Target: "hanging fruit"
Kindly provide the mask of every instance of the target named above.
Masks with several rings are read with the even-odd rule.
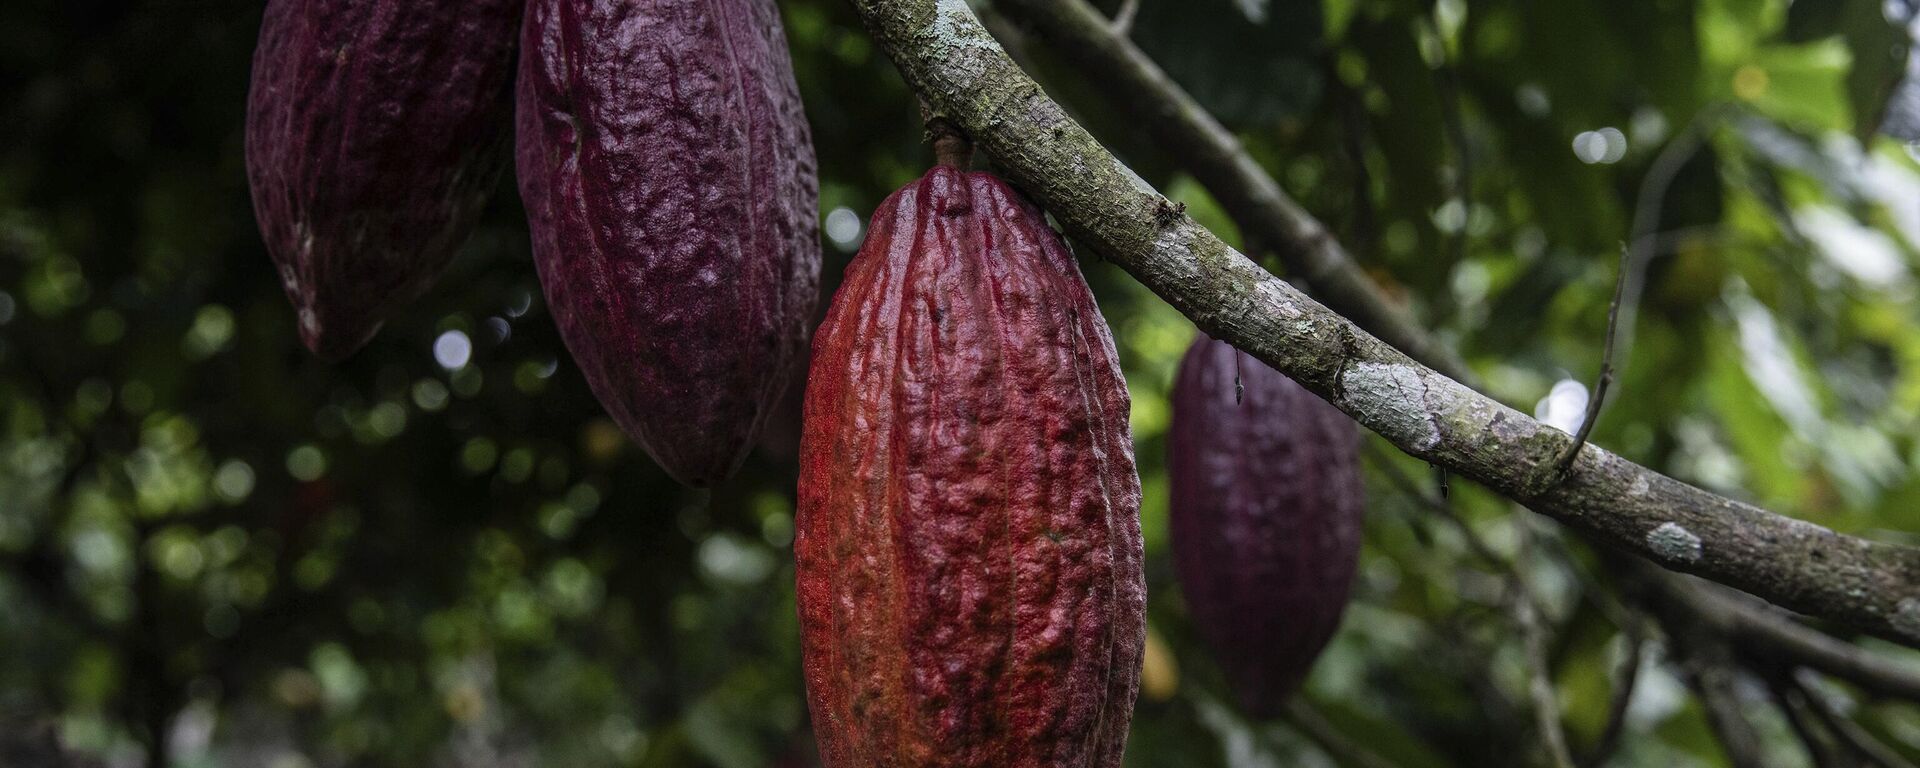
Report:
[[[511,64],[521,18],[521,0],[268,0],[254,60],[245,127],[246,166],[258,225],[296,315],[301,340],[319,357],[338,361],[357,350],[396,312],[427,290],[468,236],[504,165],[509,126]]]
[[[1129,400],[1108,329],[1066,246],[1037,208],[996,177],[941,165],[883,202],[815,341],[804,419],[796,547],[806,683],[816,733],[827,768],[889,766],[1110,768],[1119,764],[1138,687],[1145,624],[1138,484],[1128,424]]]
[[[517,169],[533,235],[534,257],[551,311],[568,350],[603,407],[674,479],[696,487],[714,484],[734,473],[788,384],[791,359],[800,353],[817,299],[819,260],[815,159],[777,10],[771,0],[530,0],[527,10],[519,84]]]
[[[1360,545],[1363,487],[1358,465],[1358,432],[1352,420],[1287,377],[1226,344],[1202,337],[1187,350],[1174,383],[1168,448],[1171,541],[1179,581],[1195,629],[1215,657],[1246,711],[1272,717],[1296,690],[1338,626],[1350,593]]]

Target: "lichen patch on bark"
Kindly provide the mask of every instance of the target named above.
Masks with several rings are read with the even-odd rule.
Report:
[[[1650,549],[1660,557],[1668,561],[1684,564],[1691,564],[1699,561],[1702,556],[1702,543],[1700,538],[1686,528],[1674,522],[1667,522],[1658,526],[1647,534],[1647,543]]]
[[[1427,386],[1418,370],[1406,364],[1363,362],[1348,367],[1341,377],[1340,386],[1349,407],[1380,416],[1381,423],[1372,426],[1389,438],[1423,452],[1440,446],[1443,436],[1426,403]]]

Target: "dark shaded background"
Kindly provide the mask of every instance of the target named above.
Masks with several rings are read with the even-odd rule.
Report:
[[[437,288],[344,364],[324,365],[304,352],[253,223],[242,170],[240,131],[258,3],[14,0],[0,5],[0,765],[47,765],[59,740],[76,764],[210,766],[800,766],[813,764],[799,674],[789,546],[796,423],[778,426],[735,481],[708,494],[675,487],[604,418],[562,349],[540,299],[513,180],[504,179],[483,224]],[[1708,139],[1669,192],[1660,227],[1673,235],[1654,264],[1622,380],[1596,440],[1675,475],[1854,533],[1906,541],[1920,520],[1915,435],[1920,389],[1912,269],[1920,232],[1920,173],[1902,145],[1907,34],[1871,0],[1651,0],[1533,3],[1522,0],[1146,0],[1133,35],[1241,135],[1280,182],[1328,221],[1364,264],[1465,352],[1506,401],[1550,415],[1578,412],[1553,384],[1593,377],[1617,255],[1646,165],[1676,133],[1696,125]],[[1525,679],[1497,576],[1383,476],[1375,476],[1358,600],[1308,690],[1334,723],[1408,765],[1526,764]],[[1325,765],[1294,731],[1234,714],[1205,653],[1190,641],[1165,552],[1164,393],[1193,327],[1117,270],[1082,251],[1087,273],[1117,334],[1134,394],[1155,634],[1129,765]],[[913,100],[843,2],[782,2],[819,154],[830,288],[877,201],[927,167]],[[1554,680],[1577,748],[1604,723],[1608,671],[1623,649],[1591,557],[1486,493],[1456,484],[1456,504],[1480,536],[1527,566],[1552,607]],[[1134,167],[1230,240],[1235,230],[1199,187],[1044,49],[1023,50],[1044,82]],[[1721,754],[1669,668],[1646,669],[1620,765],[1717,764]],[[1872,732],[1920,756],[1920,713],[1832,687]],[[1804,763],[1782,720],[1755,707],[1781,766]],[[1624,153],[1589,164],[1601,128],[1615,128]],[[437,340],[472,349],[465,364],[444,366],[433,351]]]

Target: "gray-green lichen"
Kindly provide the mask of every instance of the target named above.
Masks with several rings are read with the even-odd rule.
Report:
[[[1914,548],[1857,539],[1761,510],[1680,482],[1589,445],[1569,472],[1541,472],[1570,438],[1397,353],[1356,325],[1379,326],[1383,317],[1334,314],[1268,273],[1146,188],[1086,130],[1069,118],[998,47],[962,0],[854,0],[871,31],[911,84],[966,131],[1016,185],[1042,203],[1072,236],[1123,268],[1213,336],[1247,351],[1305,384],[1402,449],[1482,483],[1566,524],[1658,561],[1739,588],[1789,608],[1920,643],[1920,602],[1899,622],[1892,606],[1917,594],[1910,573],[1920,572],[1920,554]],[[1388,333],[1399,344],[1407,334]],[[1859,578],[1835,578],[1843,570]]]
[[[1920,598],[1906,598],[1899,602],[1891,619],[1891,623],[1902,632],[1913,635],[1920,635]]]
[[[1433,450],[1442,441],[1442,433],[1426,402],[1427,388],[1420,371],[1408,364],[1363,362],[1348,367],[1338,382],[1349,410],[1378,418],[1368,425],[1395,442],[1421,453]]]
[[[1659,557],[1666,561],[1684,564],[1698,563],[1702,556],[1702,543],[1700,538],[1686,528],[1674,522],[1666,522],[1656,527],[1647,534],[1646,541],[1649,548]]]

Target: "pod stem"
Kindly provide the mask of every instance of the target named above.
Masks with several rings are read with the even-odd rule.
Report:
[[[958,125],[944,116],[937,113],[923,98],[920,102],[920,111],[926,131],[926,139],[932,143],[936,163],[965,171],[970,167],[974,149],[973,144]]]

